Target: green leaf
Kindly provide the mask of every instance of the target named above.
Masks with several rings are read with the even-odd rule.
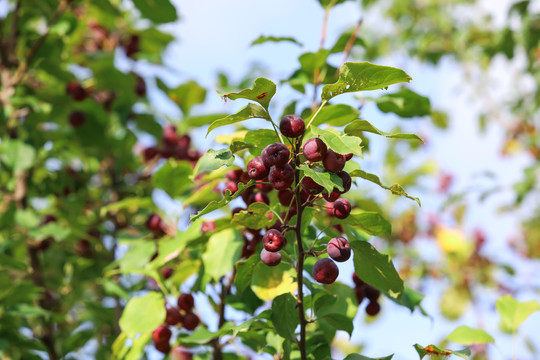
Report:
[[[233,269],[235,262],[240,259],[243,245],[243,237],[236,229],[230,228],[216,233],[211,236],[208,241],[205,252],[202,255],[202,259],[206,273],[216,280]]]
[[[264,129],[260,129],[253,131],[248,131],[243,140],[247,143],[253,144],[258,148],[262,150],[268,145],[280,142],[279,138],[274,130]],[[260,155],[260,153],[252,155]]]
[[[501,319],[500,325],[503,331],[512,333],[516,332],[517,328],[533,313],[540,310],[540,306],[538,302],[533,300],[525,302],[520,302],[516,300],[510,295],[503,295],[496,302],[496,307]]]
[[[485,331],[481,329],[476,329],[463,325],[454,330],[449,336],[448,334],[447,340],[456,343],[463,345],[481,344],[485,344],[489,342],[494,342],[494,338]]]
[[[324,130],[316,127],[311,127],[311,131],[315,136],[319,136],[326,143],[327,147],[340,154],[345,155],[351,153],[357,156],[362,157],[362,148],[360,145],[362,141],[359,137],[353,136],[349,136],[341,134],[338,130],[330,128]]]
[[[344,360],[390,360],[393,358],[393,354],[385,357],[379,358],[373,358],[367,357],[357,354],[350,354],[346,356]]]
[[[338,95],[345,93],[372,90],[376,90],[388,87],[390,85],[402,82],[408,82],[413,79],[407,74],[403,70],[391,67],[372,64],[367,62],[357,63],[346,62],[340,69],[339,79],[336,83],[325,85],[322,91],[322,100],[327,101]]]
[[[231,223],[241,225],[251,229],[255,229],[257,230],[265,228],[272,225],[276,220],[274,217],[271,221],[267,218],[266,214],[273,213],[269,206],[264,203],[256,202],[251,204],[250,204],[247,210],[240,211],[233,216]]]
[[[392,138],[413,140],[424,141],[420,137],[414,134],[403,134],[399,133],[393,134],[383,132],[373,126],[372,124],[365,120],[356,120],[346,126],[344,130],[346,134],[356,136],[362,136],[364,132],[368,132],[384,136],[388,138]]]
[[[169,89],[162,81],[158,79],[157,82],[159,88],[167,94],[170,99],[178,105],[186,117],[189,115],[190,111],[193,106],[198,104],[203,103],[206,97],[206,89],[202,87],[195,81],[190,81],[180,85],[174,89]]]
[[[223,126],[232,124],[253,118],[258,118],[269,119],[268,115],[265,109],[258,105],[250,103],[236,113],[214,121],[209,127],[206,136],[214,129]]]
[[[351,337],[354,328],[352,319],[342,314],[328,314],[320,318],[320,319],[325,321],[328,324],[335,330],[341,330],[346,331]]]
[[[156,292],[150,292],[143,296],[130,299],[125,308],[119,321],[120,329],[129,337],[133,339],[138,334],[149,334],[159,325],[163,323],[165,319],[166,312],[164,304],[165,300],[161,294]]]
[[[404,285],[402,280],[399,276],[389,256],[379,253],[370,243],[363,241],[351,241],[351,247],[355,253],[353,259],[355,271],[359,278],[365,282],[388,294],[392,298],[398,299],[404,293]]]
[[[253,273],[251,288],[258,298],[264,301],[269,301],[282,294],[295,292],[297,288],[297,284],[291,275],[291,269],[290,265],[283,262],[276,266],[270,267],[260,262],[259,262]],[[252,256],[259,256],[258,253]]]
[[[230,166],[233,164],[235,157],[229,148],[217,150],[209,149],[198,161],[193,172],[193,178],[198,174],[202,172],[206,172],[210,171],[215,170],[223,166]]]
[[[190,221],[194,221],[204,215],[221,208],[225,206],[229,203],[236,198],[241,195],[242,191],[254,184],[254,180],[250,180],[247,184],[238,183],[238,191],[231,195],[227,195],[222,199],[218,201],[213,201],[208,204],[205,208],[196,214],[190,216]]]
[[[387,237],[391,235],[391,224],[378,213],[376,212],[364,212],[360,210],[354,209],[346,219],[340,220],[336,220],[337,223],[350,225],[354,227],[362,230],[371,235]]]
[[[330,172],[324,171],[317,171],[308,167],[307,165],[303,164],[298,168],[303,172],[305,176],[312,178],[316,183],[324,187],[327,192],[331,193],[335,187],[336,188],[341,191],[343,191],[343,182],[341,178],[336,174]]]
[[[421,203],[419,199],[420,198],[409,196],[399,184],[395,184],[390,187],[383,185],[379,178],[375,175],[364,171],[359,169],[355,169],[349,173],[351,177],[360,177],[378,185],[384,189],[388,190],[392,192],[392,194],[406,197],[417,202],[420,207]]]
[[[414,311],[415,307],[419,306],[424,297],[424,295],[406,286],[405,285],[404,291],[401,297],[397,299],[391,297],[391,300],[398,304],[406,307],[412,312]],[[420,308],[423,314],[427,316],[423,311],[421,307]]]
[[[289,293],[285,293],[275,298],[272,303],[272,310],[271,319],[277,333],[285,339],[295,340],[295,329],[299,323],[298,312],[296,308],[297,303],[295,298]]]
[[[337,53],[344,52],[347,46],[347,44],[351,38],[352,34],[352,31],[348,31],[343,33],[342,33],[330,50],[331,54]],[[356,36],[354,42],[352,46],[361,46],[365,48],[366,48],[366,44],[364,40],[361,38]]]
[[[387,113],[392,112],[403,118],[409,118],[417,116],[423,116],[430,115],[431,111],[430,101],[429,98],[422,96],[409,89],[402,89],[395,93],[383,95],[375,100],[377,106],[382,112]]]
[[[253,274],[255,268],[260,262],[260,256],[253,255],[246,260],[239,261],[236,266],[236,272],[235,276],[234,281],[235,286],[239,294],[243,293],[246,288],[251,285]]]
[[[134,241],[131,249],[118,261],[121,271],[127,272],[131,270],[140,269],[144,268],[149,261],[152,256],[156,251],[156,246],[154,242],[143,240],[138,241]]]
[[[194,127],[199,127],[205,125],[211,124],[212,122],[216,120],[227,116],[227,114],[208,114],[210,115],[192,116],[187,118],[183,120],[180,124],[188,129]]]
[[[462,350],[456,351],[448,350],[440,348],[434,345],[430,345],[426,347],[422,347],[420,344],[415,344],[414,347],[421,359],[427,355],[429,356],[433,356],[434,358],[439,357],[443,357],[451,355],[455,355],[460,357],[464,359],[471,355],[470,349],[467,348]]]
[[[27,170],[32,167],[35,161],[36,155],[36,150],[31,146],[26,144],[20,140],[6,140],[2,143],[1,150],[1,154],[0,156],[2,161],[5,165],[13,170],[13,172],[18,172]]]
[[[264,109],[268,110],[269,103],[276,92],[276,85],[271,81],[265,78],[260,77],[256,79],[252,88],[245,89],[241,91],[236,93],[220,94],[224,99],[230,98],[228,99],[235,100],[241,98],[250,100],[259,103]]]
[[[156,23],[166,23],[174,21],[178,19],[176,8],[171,4],[169,0],[133,0],[134,4],[141,13],[142,17],[146,18]]]
[[[360,111],[348,105],[340,104],[336,104],[334,105],[328,105],[322,108],[314,119],[311,123],[314,127],[323,124],[327,124],[335,126],[344,126],[348,124],[359,117]],[[305,122],[309,122],[311,118],[307,118]]]
[[[282,37],[266,36],[260,35],[257,39],[253,41],[250,45],[251,46],[268,42],[290,42],[300,46],[304,46],[302,44],[295,39],[291,37]]]
[[[177,161],[170,159],[152,176],[152,182],[154,187],[162,189],[173,198],[182,195],[186,189],[188,189],[191,185],[189,178],[192,172],[192,169],[190,163],[186,161]]]

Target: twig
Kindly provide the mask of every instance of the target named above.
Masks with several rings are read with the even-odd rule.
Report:
[[[358,32],[362,26],[363,20],[364,19],[360,18],[352,32],[347,42],[344,50],[343,57],[339,66],[336,71],[336,76],[340,75],[339,74],[340,69],[346,61],[350,55],[350,53],[358,35]]]

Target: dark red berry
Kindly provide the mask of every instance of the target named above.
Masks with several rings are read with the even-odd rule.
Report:
[[[258,180],[262,180],[267,177],[269,172],[269,168],[267,168],[263,162],[261,157],[255,157],[248,163],[247,168],[247,172],[251,179]]]
[[[154,342],[154,343],[158,344],[159,343],[168,343],[171,337],[172,333],[170,329],[166,326],[164,325],[160,325],[153,331],[152,336],[152,338]]]
[[[266,231],[268,232],[264,235],[263,240],[264,247],[267,251],[271,252],[275,252],[279,251],[284,247],[286,243],[286,239],[285,238],[280,231],[271,229],[273,230]]]
[[[334,202],[333,208],[333,212],[334,216],[340,219],[344,219],[348,217],[351,211],[351,205],[350,201],[346,199],[340,198]]]
[[[185,294],[185,293],[180,295],[177,301],[177,304],[179,308],[185,311],[190,311],[193,309],[194,305],[194,299],[192,295],[190,294]]]
[[[380,311],[380,306],[377,301],[370,301],[365,310],[367,315],[372,316],[376,316]]]
[[[203,224],[201,226],[201,233],[205,234],[206,233],[216,230],[217,227],[215,222],[213,221],[206,221],[208,222],[203,222]]]
[[[319,138],[311,138],[304,144],[303,149],[303,153],[305,158],[311,162],[317,162],[323,160],[324,156],[325,156],[327,151],[327,147],[325,143]]]
[[[259,202],[264,203],[268,205],[270,204],[270,201],[268,195],[262,192],[256,192],[251,195],[249,201],[250,204],[255,202]]]
[[[238,190],[238,186],[236,182],[231,181],[226,184],[224,189],[223,190],[223,195],[228,196],[226,195],[231,195],[235,194]],[[227,193],[230,192],[230,194]]]
[[[341,194],[337,192],[333,191],[330,194],[326,193],[323,194],[324,199],[329,202],[334,202],[339,198]]]
[[[280,190],[278,193],[278,198],[282,206],[290,206],[292,202],[292,200],[294,196],[291,190],[285,189],[287,190]]]
[[[85,89],[81,84],[76,81],[71,81],[66,87],[66,93],[70,95],[75,101],[82,101],[87,97],[87,93]]]
[[[174,272],[174,270],[173,268],[169,266],[166,266],[162,268],[161,273],[164,279],[167,279],[171,277]]]
[[[343,170],[346,160],[345,161],[345,156],[335,152],[331,149],[328,149],[324,158],[323,159],[323,165],[326,170],[330,172],[337,173],[338,173]]]
[[[305,125],[304,120],[300,117],[296,115],[285,115],[281,120],[280,125],[280,129],[281,133],[287,137],[291,138],[295,138],[300,136],[304,134],[305,130]]]
[[[193,330],[199,325],[200,321],[199,317],[196,314],[189,312],[184,316],[183,323],[183,327],[188,330]]]
[[[78,128],[84,124],[86,120],[86,117],[84,113],[80,111],[73,111],[69,116],[69,122],[73,128]]]
[[[275,143],[267,146],[263,151],[261,157],[263,161],[267,168],[269,168],[274,165],[279,166],[283,166],[289,162],[290,152],[286,145],[282,143]]]
[[[177,308],[173,307],[167,307],[166,310],[166,315],[165,322],[167,325],[174,326],[181,322],[183,317],[182,316]]]
[[[345,238],[341,237],[337,237],[331,239],[328,244],[327,248],[327,252],[329,256],[334,260],[339,262],[343,262],[349,259],[351,255],[351,248],[349,242]]]
[[[273,187],[277,190],[284,190],[290,187],[294,181],[294,169],[288,164],[282,167],[274,166],[270,167],[270,172],[268,176],[269,180]]]
[[[323,191],[324,187],[320,185],[311,178],[307,176],[304,176],[301,181],[301,185],[304,190],[309,194],[317,194]]]
[[[315,280],[321,283],[326,284],[330,284],[334,282],[337,278],[339,274],[339,270],[337,266],[331,259],[327,258],[322,258],[317,261],[313,266],[312,275]]]
[[[260,254],[261,261],[265,264],[269,266],[274,266],[278,265],[281,261],[282,256],[280,252],[279,251],[275,252],[271,252],[263,248]]]
[[[164,342],[160,343],[155,343],[154,345],[156,349],[157,350],[164,354],[168,354],[171,349],[170,343],[168,342]]]
[[[350,190],[352,182],[351,176],[345,171],[340,171],[340,172],[336,174],[342,179],[344,191],[340,191],[336,188],[333,190],[341,194],[348,192]]]

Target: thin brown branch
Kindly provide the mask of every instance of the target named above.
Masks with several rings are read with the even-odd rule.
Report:
[[[20,9],[21,8],[22,0],[17,0],[15,8],[12,14],[11,24],[10,28],[10,32],[7,44],[8,54],[14,54],[14,52],[17,41],[18,34],[17,33],[17,26]]]
[[[362,25],[363,21],[362,17],[357,23],[351,34],[351,35],[348,40],[345,47],[342,60],[336,72],[336,76],[339,74],[339,70],[349,57],[353,46],[358,36],[358,33]]]

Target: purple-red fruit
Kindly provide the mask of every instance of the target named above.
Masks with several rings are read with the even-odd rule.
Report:
[[[380,290],[377,289],[370,285],[366,285],[368,286],[365,286],[365,294],[368,299],[373,302],[377,300],[379,297],[381,293]]]
[[[238,169],[234,170],[231,170],[226,173],[226,178],[231,181],[238,183],[239,182],[242,175],[244,173],[242,169]]]
[[[333,191],[329,194],[327,193],[323,194],[324,199],[329,202],[334,202],[339,198],[341,194],[339,192]]]
[[[170,342],[165,342],[161,343],[155,343],[154,345],[157,350],[164,354],[168,354],[171,349],[171,347],[169,343]]]
[[[291,138],[295,138],[300,136],[304,134],[305,130],[305,125],[304,120],[300,117],[296,115],[285,115],[281,120],[280,125],[280,129],[281,133],[287,137]]]
[[[290,152],[286,145],[282,143],[275,143],[267,146],[262,152],[261,157],[263,161],[267,168],[269,168],[274,165],[279,166],[283,166],[289,162]]]
[[[293,192],[287,189],[285,190],[280,190],[278,193],[278,198],[282,206],[290,206],[293,198],[294,197]]]
[[[353,153],[349,153],[344,155],[346,160],[347,161],[351,160],[353,156]]]
[[[146,221],[146,225],[148,229],[156,233],[160,232],[162,229],[162,222],[161,217],[157,214],[154,213],[149,215]]]
[[[171,355],[170,355],[172,360],[192,360],[194,355],[187,351],[183,347],[179,346],[174,346],[171,351]]]
[[[268,195],[262,192],[256,192],[251,195],[248,202],[251,204],[252,203],[259,202],[264,203],[268,205],[270,204],[270,201]]]
[[[274,166],[270,167],[270,172],[268,176],[269,180],[273,187],[277,190],[284,190],[290,187],[294,181],[294,169],[288,164],[282,167]]]
[[[141,77],[137,76],[136,78],[135,93],[136,95],[141,96],[141,97],[146,95],[146,85],[144,79]]]
[[[215,222],[213,221],[206,221],[208,222],[203,222],[203,224],[201,226],[201,233],[205,234],[206,233],[216,230],[217,227]]]
[[[373,316],[377,315],[380,311],[380,306],[377,301],[370,301],[368,305],[366,306],[365,310],[367,315],[372,316]]]
[[[256,182],[255,187],[262,192],[267,193],[271,192],[273,189],[273,187],[269,182],[268,178],[266,178],[261,181]]]
[[[339,270],[337,266],[331,259],[327,258],[322,258],[317,261],[313,266],[312,275],[315,280],[321,283],[326,284],[330,284],[334,282],[337,278],[339,274]]]
[[[185,311],[190,311],[193,309],[194,305],[194,299],[192,295],[190,294],[185,294],[185,293],[180,295],[177,301],[177,304],[179,308]]]
[[[327,147],[325,143],[319,138],[311,138],[304,144],[303,149],[303,153],[305,158],[311,162],[317,162],[323,160],[327,152]]]
[[[324,158],[323,159],[323,165],[326,170],[330,172],[336,173],[336,174],[343,170],[346,160],[345,161],[345,156],[335,152],[331,149],[328,149]]]
[[[71,81],[73,82],[68,83],[66,87],[66,93],[70,95],[76,101],[82,101],[87,97],[87,93],[84,87],[81,86],[81,84],[75,81]]]
[[[301,182],[301,185],[304,190],[309,194],[317,194],[323,191],[324,187],[315,182],[313,179],[307,176],[304,176]]]
[[[236,182],[230,181],[225,185],[225,186],[223,190],[223,195],[227,196],[227,190],[229,190],[231,195],[235,194],[238,190],[238,186]]]
[[[351,205],[350,201],[346,199],[340,198],[335,201],[333,207],[333,215],[338,218],[340,219],[344,219],[348,217],[351,211]]]
[[[282,256],[280,252],[279,251],[275,252],[271,252],[263,248],[260,254],[261,261],[265,264],[269,266],[274,266],[278,265],[281,261]]]
[[[340,172],[336,174],[342,179],[344,191],[340,191],[336,188],[333,190],[341,194],[348,192],[350,189],[352,184],[352,180],[351,177],[348,172],[344,171],[340,171]]]
[[[174,272],[174,269],[172,267],[166,266],[162,268],[161,273],[164,279],[167,279],[171,277]]]
[[[349,259],[351,255],[351,248],[349,242],[345,238],[341,237],[337,237],[331,239],[328,244],[327,248],[327,252],[329,256],[334,260],[339,262],[343,262]]]
[[[268,169],[263,162],[262,158],[260,156],[254,158],[248,163],[247,168],[247,172],[250,178],[256,180],[261,180],[265,179],[268,175],[269,171],[269,167]]]
[[[267,231],[263,238],[263,244],[265,249],[270,252],[275,252],[279,251],[284,247],[286,242],[285,238],[280,231],[272,229],[268,231]]]
[[[182,320],[182,316],[177,308],[173,307],[167,307],[166,310],[166,315],[165,322],[167,325],[174,326],[181,322]]]
[[[150,146],[152,147],[145,148],[143,152],[143,157],[145,162],[147,162],[151,160],[158,155],[159,151],[158,150],[155,146]]]
[[[172,333],[170,329],[166,326],[164,325],[160,325],[153,331],[152,335],[152,339],[156,344],[161,343],[168,343],[171,337]]]
[[[73,111],[69,116],[69,122],[73,128],[78,128],[84,124],[86,120],[86,117],[84,113],[80,111]]]
[[[193,330],[199,325],[200,321],[199,317],[196,314],[189,312],[184,316],[183,323],[183,327],[188,330]]]

